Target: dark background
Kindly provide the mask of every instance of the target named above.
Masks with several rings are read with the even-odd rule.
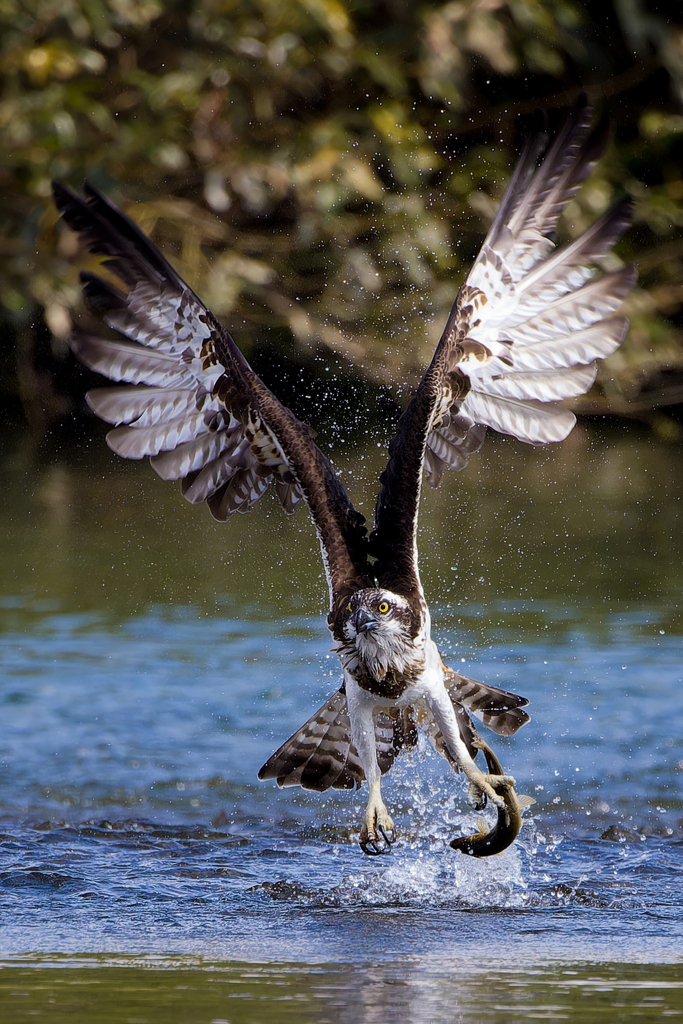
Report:
[[[77,271],[89,262],[70,233],[57,224],[48,189],[53,176],[77,187],[86,176],[132,213],[216,313],[228,323],[257,369],[298,412],[317,423],[328,396],[343,413],[327,425],[333,441],[342,440],[365,403],[394,415],[432,352],[448,308],[480,242],[536,108],[544,110],[553,127],[582,88],[614,126],[614,144],[562,222],[566,237],[579,233],[625,191],[636,198],[635,223],[613,259],[637,262],[641,284],[627,304],[633,326],[626,344],[601,368],[597,386],[577,411],[642,418],[659,436],[677,438],[683,389],[682,301],[683,293],[683,16],[679,3],[484,0],[426,4],[337,0],[202,0],[182,3],[9,1],[0,6],[0,383],[4,423],[28,422],[35,440],[78,428],[85,411],[81,396],[92,380],[67,352],[70,310],[80,303]]]

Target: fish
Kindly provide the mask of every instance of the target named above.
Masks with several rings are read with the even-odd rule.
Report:
[[[450,847],[466,855],[479,858],[499,854],[512,844],[520,832],[522,824],[522,809],[536,802],[533,798],[516,794],[513,785],[508,782],[501,782],[493,786],[496,793],[503,797],[505,806],[497,808],[497,819],[492,829],[488,830],[488,823],[482,818],[477,819],[478,832],[451,840]],[[490,774],[502,776],[504,772],[499,760],[491,748],[478,736],[473,745],[484,752]]]

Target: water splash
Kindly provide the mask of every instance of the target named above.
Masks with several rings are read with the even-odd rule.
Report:
[[[383,866],[348,875],[337,889],[340,902],[350,904],[354,903],[377,906],[400,905],[435,907],[503,908],[521,907],[525,904],[522,896],[527,886],[522,869],[522,861],[519,850],[512,847],[495,857],[483,859],[470,858],[451,850],[430,854],[420,852],[416,858],[412,852],[392,857],[391,862]]]

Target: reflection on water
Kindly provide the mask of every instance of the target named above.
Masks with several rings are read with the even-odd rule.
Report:
[[[452,852],[448,840],[472,827],[460,780],[424,748],[399,763],[388,778],[387,795],[402,835],[394,854],[381,860],[364,859],[354,844],[361,804],[358,794],[309,794],[256,783],[257,768],[339,682],[324,620],[326,592],[314,533],[302,512],[288,520],[268,497],[251,513],[219,526],[144,467],[114,460],[99,442],[27,463],[13,438],[4,451],[0,607],[0,947],[8,961],[0,976],[2,1021],[43,1014],[77,1021],[101,1006],[112,1020],[194,1020],[504,1021],[524,1018],[591,1020],[654,1019],[682,1012],[683,876],[683,631],[680,610],[683,544],[678,515],[683,474],[680,449],[622,429],[578,431],[560,448],[541,452],[500,439],[423,503],[421,552],[436,637],[451,664],[531,698],[532,723],[510,741],[496,741],[503,763],[537,801],[516,845],[499,857],[477,862]],[[373,445],[341,466],[369,513],[383,455]],[[157,958],[132,963],[123,954]]]
[[[559,968],[541,967],[522,976],[514,967],[495,970],[465,968],[443,959],[417,964],[300,967],[290,964],[182,964],[148,958],[144,966],[130,966],[131,958],[113,961],[101,957],[61,971],[57,960],[47,969],[35,966],[11,967],[0,970],[0,1001],[9,1023],[44,1017],[57,1024],[89,1024],[94,1020],[105,1020],[111,1024],[141,1024],[162,1020],[167,1024],[266,1024],[445,1024],[449,1022],[506,1024],[531,1019],[570,1020],[588,1024],[608,1024],[633,1018],[646,1023],[683,1014],[683,971],[662,964],[653,970],[618,964],[591,965],[566,963]]]

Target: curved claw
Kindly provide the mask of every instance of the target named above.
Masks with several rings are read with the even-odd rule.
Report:
[[[396,840],[396,831],[393,826],[387,829],[381,823],[376,823],[374,830],[366,829],[362,830],[359,842],[362,851],[369,856],[374,856],[389,853]]]
[[[359,845],[365,854],[371,856],[388,853],[396,839],[394,824],[381,798],[380,791],[380,782],[378,778],[371,786],[369,798],[359,839]]]
[[[393,826],[387,830],[382,824],[378,824],[377,829],[380,833],[388,847],[391,848],[396,841],[397,836],[396,834],[396,830]]]
[[[361,849],[363,853],[369,856],[378,856],[389,851],[385,848],[379,848],[375,839],[371,840],[369,839],[366,841],[361,840],[359,843]]]
[[[473,808],[479,810],[486,806],[487,797],[496,807],[505,808],[505,797],[499,792],[501,788],[505,790],[511,789],[516,785],[513,777],[502,774],[502,769],[500,774],[482,772],[478,769],[465,770],[470,782],[467,800]],[[495,763],[499,766],[499,761]]]
[[[468,791],[467,798],[466,798],[468,805],[477,811],[481,811],[485,809],[487,805],[487,794],[480,789],[475,783],[471,782]]]

